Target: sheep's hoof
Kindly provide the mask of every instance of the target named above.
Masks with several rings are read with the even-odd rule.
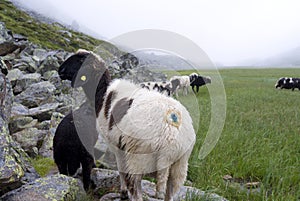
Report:
[[[128,200],[129,199],[128,192],[127,190],[121,190],[120,193],[120,199],[123,200]]]

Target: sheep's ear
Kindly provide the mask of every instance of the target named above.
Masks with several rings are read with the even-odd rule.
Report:
[[[89,54],[90,53],[85,53],[83,54],[77,54],[73,55],[66,60],[59,68],[58,72],[61,79],[64,80],[68,80],[73,81],[75,78],[77,74],[83,63]]]

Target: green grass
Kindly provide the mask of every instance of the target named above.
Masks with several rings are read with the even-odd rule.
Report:
[[[45,177],[50,171],[56,167],[56,165],[54,161],[52,159],[48,158],[40,157],[36,157],[38,158],[31,159],[31,163],[32,165],[40,176],[43,177]]]
[[[211,111],[210,97],[207,87],[200,88],[200,92],[196,95],[199,105],[195,105],[188,109],[193,112],[199,107],[200,115],[200,124],[197,133],[197,141],[190,162],[188,179],[192,181],[195,187],[204,190],[216,193],[230,200],[252,200],[256,201],[267,200],[300,200],[300,110],[299,105],[300,95],[300,91],[282,90],[276,90],[274,86],[278,78],[284,76],[289,76],[300,77],[300,69],[227,69],[220,71],[225,88],[227,100],[226,106],[227,108],[225,125],[220,138],[216,146],[210,154],[202,160],[198,159],[198,154],[203,142],[210,123]],[[223,179],[223,175],[230,175],[234,178],[242,183],[253,181],[260,182],[259,192],[242,188],[233,183],[225,183]],[[187,100],[194,95],[189,94],[189,97],[182,98]],[[188,74],[192,71],[184,71],[183,74]],[[215,72],[203,72],[207,75]]]
[[[98,52],[102,58],[106,60],[113,57],[112,52],[118,51],[116,47],[109,43],[101,40],[96,39],[85,34],[68,29],[62,25],[58,23],[48,24],[40,22],[34,19],[26,13],[15,8],[15,7],[10,1],[6,0],[1,0],[0,5],[0,21],[5,23],[5,26],[14,33],[23,35],[27,37],[29,41],[35,44],[39,45],[43,48],[52,49],[52,50],[61,49],[71,52],[75,52],[80,48],[82,49],[95,50],[96,47],[100,47]],[[64,34],[65,30],[66,31],[70,32],[72,36],[67,35],[69,34]]]

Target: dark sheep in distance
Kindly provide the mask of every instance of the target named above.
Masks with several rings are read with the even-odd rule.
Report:
[[[284,77],[281,78],[278,78],[280,79],[276,82],[275,87],[275,88],[286,89],[292,89],[293,92],[295,88],[298,88],[300,91],[300,78]]]
[[[199,91],[199,87],[200,87],[209,83],[211,83],[211,78],[209,77],[201,76],[195,73],[193,73],[189,75],[190,79],[190,86],[191,86],[193,91],[198,93]],[[194,88],[196,87],[196,92]]]
[[[85,65],[89,66],[90,62],[88,56],[90,52],[84,51],[79,51],[76,55],[69,58],[59,67],[59,75],[62,80],[70,80],[72,88],[82,86],[87,98],[86,102],[80,106],[80,108],[66,115],[57,127],[53,142],[53,148],[54,160],[58,167],[61,174],[70,175],[74,175],[81,164],[82,166],[83,180],[85,191],[90,187],[90,174],[93,167],[95,167],[94,158],[94,147],[98,137],[98,134],[96,130],[96,118],[103,104],[103,95],[98,95],[105,92],[106,88],[101,85],[107,86],[110,81],[110,76],[107,70],[102,72],[103,69],[93,69],[94,76],[81,77],[77,78],[77,74],[79,71],[80,67]],[[100,80],[101,76],[104,78]]]

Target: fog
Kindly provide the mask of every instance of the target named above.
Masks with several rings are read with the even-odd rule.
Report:
[[[159,1],[159,0],[144,1],[138,0],[87,0],[83,1],[65,0],[17,0],[30,8],[49,16],[60,20],[67,24],[71,24],[74,20],[81,26],[83,26],[95,32],[107,40],[127,32],[144,29],[158,29],[170,31],[185,36],[194,42],[204,50],[213,62],[228,66],[237,65],[249,65],[258,61],[269,59],[275,56],[292,50],[300,46],[300,2],[296,0],[247,0],[243,1],[237,0],[198,0],[190,1],[168,0]]]

